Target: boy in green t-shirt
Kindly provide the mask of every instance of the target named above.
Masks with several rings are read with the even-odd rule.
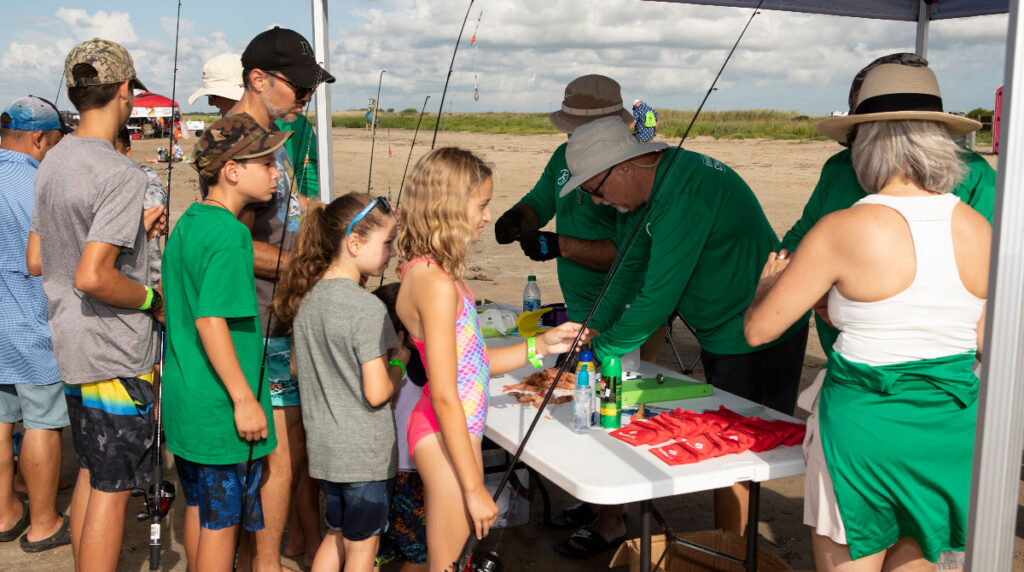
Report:
[[[178,221],[168,241],[162,263],[168,337],[163,390],[163,414],[168,450],[173,452],[187,503],[185,545],[190,570],[231,570],[236,527],[241,520],[248,531],[264,528],[259,488],[262,471],[261,459],[276,447],[268,389],[261,387],[260,371],[262,347],[253,270],[253,251],[250,231],[236,216],[248,204],[270,200],[280,175],[274,165],[274,152],[292,133],[267,131],[246,113],[220,119],[203,136],[194,152],[194,165],[210,190],[205,200],[191,205]],[[256,460],[247,468],[249,458]]]

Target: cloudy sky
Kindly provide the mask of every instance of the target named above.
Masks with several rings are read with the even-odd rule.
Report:
[[[605,73],[621,82],[625,100],[640,97],[660,108],[695,109],[751,12],[746,10],[630,0],[476,0],[456,60],[445,107],[458,111],[549,111],[559,106],[566,82],[586,73]],[[849,81],[859,68],[880,54],[914,50],[915,24],[767,11],[756,17],[708,104],[709,109],[774,108],[818,115],[845,108]],[[427,94],[437,106],[467,0],[339,0],[330,2],[331,71],[338,79],[331,92],[335,110],[359,108],[375,95],[380,70],[385,68],[382,107],[419,108]],[[52,98],[58,93],[64,56],[75,43],[96,36],[118,41],[131,51],[140,78],[155,92],[171,95],[177,0],[34,0],[30,2],[4,2],[4,25],[0,31],[0,103],[30,93]],[[206,111],[205,98],[188,107],[187,96],[200,86],[202,61],[224,51],[241,52],[251,37],[273,25],[290,27],[312,38],[311,10],[309,1],[227,0],[183,0],[178,60],[177,98],[185,110]],[[929,58],[939,77],[947,111],[993,107],[994,91],[1003,81],[1007,17],[1002,15],[932,23]],[[60,95],[60,108],[69,108],[65,95]],[[475,29],[478,41],[469,43]]]

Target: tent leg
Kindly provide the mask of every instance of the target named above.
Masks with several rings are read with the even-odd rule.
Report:
[[[931,2],[927,0],[919,0],[919,11],[917,23],[917,27],[915,53],[921,57],[927,59],[930,13],[929,6]]]

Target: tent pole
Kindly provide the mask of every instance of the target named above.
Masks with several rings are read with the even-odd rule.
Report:
[[[919,9],[917,23],[915,53],[921,57],[927,59],[928,43],[930,16],[930,3],[925,0],[919,0]]]
[[[314,93],[316,114],[315,121],[318,138],[317,152],[320,202],[329,203],[333,198],[333,152],[330,84],[322,83]],[[313,38],[313,46],[315,58],[325,70],[330,71],[329,58],[329,34],[327,6],[329,0],[312,0]]]
[[[1000,146],[993,226],[993,236],[984,345],[982,382],[980,386],[967,542],[966,571],[1010,570],[1013,566],[1015,530],[1019,494],[1021,449],[1024,438],[1024,416],[1020,416],[1020,404],[1024,402],[1024,352],[1019,351],[1024,343],[1024,233],[1020,232],[1024,224],[1024,123],[1016,119],[1016,112],[1024,107],[1024,90],[1015,90],[1015,77],[1024,77],[1024,58],[1017,57],[1016,47],[1024,45],[1024,24],[1017,0],[1010,1],[1006,56],[1003,124],[1006,135]]]

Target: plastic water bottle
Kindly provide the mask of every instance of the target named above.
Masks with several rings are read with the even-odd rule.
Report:
[[[599,404],[596,387],[599,385],[599,378],[593,356],[591,350],[583,350],[579,352],[577,371],[580,371],[585,365],[590,375],[592,382],[590,385],[590,396],[591,426],[596,426],[599,422],[598,416],[599,414]]]
[[[535,275],[528,275],[528,281],[523,292],[523,313],[538,310],[541,306],[541,292],[538,284],[537,284]]]
[[[592,391],[590,381],[590,373],[586,364],[581,364],[576,377],[576,384],[574,393],[573,408],[573,430],[578,433],[584,434],[589,432],[591,427],[592,417],[591,411],[592,407]]]

